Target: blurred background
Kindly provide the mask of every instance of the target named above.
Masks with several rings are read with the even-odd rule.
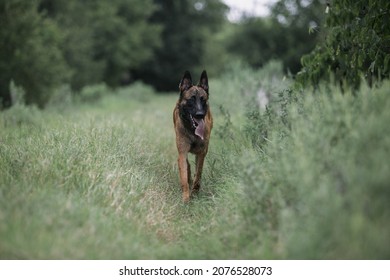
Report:
[[[211,77],[217,77],[230,65],[238,61],[254,68],[259,68],[269,61],[277,59],[282,62],[284,73],[294,75],[301,69],[300,59],[302,55],[310,52],[321,38],[318,31],[325,15],[326,4],[324,0],[248,0],[244,1],[218,0],[115,0],[111,1],[41,0],[26,1],[12,0],[2,0],[0,6],[0,97],[4,108],[12,105],[11,84],[22,87],[25,91],[25,102],[43,107],[49,100],[54,88],[60,85],[68,85],[75,96],[86,85],[103,84],[114,88],[140,81],[152,85],[158,92],[176,91],[178,82],[184,70],[188,69],[198,74],[203,69],[207,69]]]

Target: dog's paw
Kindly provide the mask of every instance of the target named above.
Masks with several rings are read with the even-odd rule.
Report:
[[[188,203],[190,201],[190,197],[189,192],[183,192],[183,194],[182,198],[184,203]]]
[[[194,185],[191,192],[191,196],[194,196],[198,194],[200,189],[200,185],[199,183],[195,185]]]

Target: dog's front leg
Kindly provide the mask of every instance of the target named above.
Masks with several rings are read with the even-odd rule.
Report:
[[[189,171],[189,166],[187,158],[187,153],[180,153],[178,158],[178,162],[180,178],[182,191],[183,202],[189,202],[190,195],[189,186],[189,180],[188,175],[190,174]]]
[[[205,153],[201,153],[201,154],[196,155],[196,168],[194,182],[193,186],[192,193],[195,194],[199,191],[200,187],[200,182],[202,174],[203,165],[206,154]]]

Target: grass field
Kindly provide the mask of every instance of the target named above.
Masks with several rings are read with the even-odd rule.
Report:
[[[308,92],[284,90],[290,83],[282,80],[278,66],[272,65],[266,69],[255,73],[245,69],[233,70],[219,79],[210,80],[210,101],[215,123],[199,196],[186,205],[181,200],[172,117],[172,111],[177,98],[177,94],[157,95],[151,89],[140,84],[114,92],[100,92],[101,98],[90,103],[60,101],[43,111],[21,105],[0,113],[0,259],[373,259],[390,258],[390,102],[388,82],[376,89],[362,88],[358,95],[342,94],[338,88],[324,87],[315,95]],[[269,93],[270,103],[267,110],[259,109],[256,99],[259,86]]]

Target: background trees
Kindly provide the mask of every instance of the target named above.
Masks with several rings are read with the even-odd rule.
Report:
[[[11,81],[25,89],[25,100],[28,104],[33,103],[43,106],[54,87],[59,84],[68,81],[70,75],[69,68],[66,63],[61,48],[64,39],[55,22],[48,18],[43,17],[37,10],[39,1],[35,0],[31,1],[5,0],[0,2],[0,91],[1,107],[9,107],[12,103],[10,88]]]
[[[150,17],[156,8],[152,0],[134,0],[130,1],[122,0],[105,1],[49,0],[41,0],[40,10],[57,22],[65,36],[63,51],[68,63],[73,70],[71,84],[74,89],[79,89],[85,85],[102,82],[115,86],[128,79],[128,70],[138,68],[140,64],[154,55],[154,51],[160,44],[160,27],[148,21]]]
[[[154,57],[145,62],[141,67],[133,71],[135,78],[140,79],[154,86],[159,90],[176,90],[182,74],[186,69],[191,69],[196,72],[200,73],[202,67],[205,68],[208,63],[204,62],[203,57],[206,52],[206,48],[209,40],[214,40],[215,35],[226,19],[225,14],[228,8],[219,0],[200,1],[196,0],[184,0],[180,1],[170,0],[154,0],[158,8],[152,17],[152,22],[163,27],[161,36],[162,44],[161,48],[157,49]]]
[[[262,18],[247,17],[236,23],[228,22],[226,15],[228,8],[221,0],[130,0],[88,0],[84,1],[70,0],[35,0],[31,1],[3,0],[0,5],[0,91],[1,107],[6,108],[12,105],[11,82],[24,89],[26,104],[34,103],[42,107],[49,100],[54,88],[64,84],[69,84],[74,94],[78,94],[83,87],[102,83],[114,87],[140,80],[151,85],[160,91],[172,91],[177,89],[177,84],[183,71],[187,69],[198,72],[206,68],[214,78],[226,69],[231,60],[238,60],[255,68],[261,67],[271,59],[276,59],[282,62],[285,71],[297,76],[297,80],[304,84],[317,83],[322,79],[328,79],[333,76],[339,81],[343,80],[355,87],[359,85],[361,77],[365,77],[369,82],[389,76],[390,52],[390,26],[389,17],[390,3],[386,0],[373,1],[279,0],[272,6],[270,16]]]
[[[128,80],[129,71],[137,67],[143,62],[153,56],[155,48],[160,45],[160,26],[147,21],[155,9],[152,0],[134,0],[130,1],[120,0],[107,1],[45,0],[24,1],[16,0],[3,0],[0,5],[0,97],[2,101],[2,107],[10,107],[12,100],[9,88],[12,80],[18,86],[23,87],[26,93],[25,99],[27,103],[35,103],[42,107],[47,102],[54,87],[67,83],[76,91],[87,85],[103,82],[116,87],[120,82]]]
[[[321,38],[320,31],[325,12],[325,0],[314,0],[310,1],[300,0],[279,0],[271,9],[271,15],[267,18],[255,18],[251,17],[236,25],[236,29],[228,42],[229,50],[241,58],[254,67],[261,67],[265,63],[271,59],[278,59],[282,61],[285,71],[289,71],[294,74],[298,72],[301,67],[300,60],[302,55],[310,52]]]

